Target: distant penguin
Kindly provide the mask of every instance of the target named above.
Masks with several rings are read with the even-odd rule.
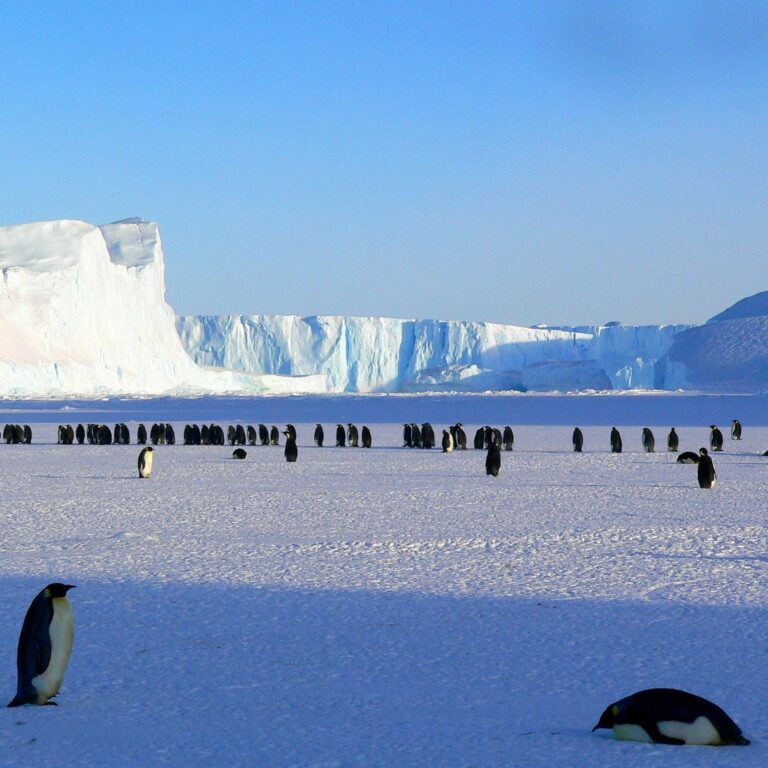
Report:
[[[269,443],[269,432],[267,428],[264,424],[260,423],[258,426],[259,441],[262,446],[267,446]]]
[[[622,453],[622,443],[621,436],[618,430],[614,426],[611,431],[610,440],[611,445],[611,449],[613,453]]]
[[[270,429],[270,443],[273,447],[279,445],[279,431],[276,426],[273,425]]]
[[[723,437],[722,433],[716,425],[710,425],[711,432],[710,433],[710,448],[713,452],[717,452],[722,451],[723,443]]]
[[[421,447],[424,449],[431,449],[435,447],[436,441],[434,430],[431,423],[427,422],[421,425]]]
[[[485,464],[487,476],[488,475],[498,476],[501,465],[501,454],[499,445],[492,438],[492,440],[488,447]]]
[[[147,446],[141,450],[138,459],[138,470],[140,478],[149,478],[151,474],[153,465],[153,447]]]
[[[494,429],[489,426],[484,426],[484,448],[487,449],[491,443],[493,439],[494,433]]]
[[[616,702],[607,707],[592,730],[603,728],[612,729],[616,739],[674,745],[746,745],[750,743],[742,734],[741,729],[719,706],[697,695],[674,689],[657,688],[640,691]]]
[[[655,439],[653,434],[651,430],[647,427],[642,429],[642,435],[641,439],[644,450],[649,453],[654,452],[655,448]]]
[[[171,424],[167,423],[164,428],[165,444],[170,445],[175,445],[175,432]]]
[[[710,489],[715,487],[716,483],[716,472],[711,458],[706,449],[702,447],[699,452],[700,453],[697,470],[697,475],[700,488]]]
[[[282,433],[286,436],[286,441],[284,451],[284,455],[287,462],[291,463],[297,461],[298,451],[295,437],[291,435],[289,431],[287,430]]]
[[[342,424],[337,424],[336,433],[336,447],[345,447],[346,443],[346,433],[344,428]]]
[[[246,435],[245,430],[241,424],[238,424],[235,429],[235,433],[237,444],[242,445],[246,445]]]
[[[680,454],[677,458],[676,462],[683,464],[699,464],[699,455],[693,452],[688,451]]]
[[[287,430],[289,436],[294,438],[295,439],[297,438],[297,434],[296,429],[294,425],[290,423],[289,422],[286,426],[286,432]]]
[[[137,443],[142,445],[146,444],[147,440],[147,433],[145,425],[142,423],[140,423],[137,430]]]
[[[407,447],[409,448],[413,447],[412,442],[412,438],[411,425],[407,423],[403,425],[403,447]]]
[[[742,426],[738,419],[733,419],[731,427],[731,440],[741,440],[742,434]]]
[[[236,431],[234,425],[228,425],[227,430],[227,440],[230,445],[234,445],[236,441]]]
[[[582,452],[583,448],[583,444],[584,440],[582,431],[579,427],[575,427],[573,431],[572,440],[573,448],[574,452]]]
[[[74,443],[75,435],[74,430],[69,423],[66,427],[66,442],[70,445]]]
[[[353,424],[349,422],[347,433],[348,443],[349,447],[359,447],[359,433],[357,427]]]
[[[257,439],[257,433],[255,429],[252,425],[248,425],[246,429],[247,438],[247,442],[249,446],[255,446]]]
[[[314,433],[314,440],[315,444],[319,447],[323,447],[324,437],[324,431],[322,425],[319,423],[317,423]]]
[[[193,444],[198,446],[201,445],[201,428],[196,424],[192,424],[192,434]]]
[[[676,432],[674,427],[672,427],[668,436],[667,443],[667,450],[670,452],[677,452],[679,448],[679,438]]]
[[[442,429],[442,439],[441,443],[442,447],[442,452],[453,452],[454,448],[454,440],[450,430]]]
[[[467,438],[466,433],[463,429],[463,425],[461,423],[457,423],[456,428],[456,447],[461,450],[467,450]]]
[[[98,445],[109,445],[113,442],[112,438],[112,434],[110,428],[106,425],[101,424],[98,428]]]
[[[476,432],[473,441],[474,449],[479,450],[484,449],[485,445],[484,444],[485,429],[483,427],[479,427]]]
[[[66,429],[64,425],[59,425],[57,429],[57,444],[66,444]],[[6,443],[11,443],[12,437],[12,425],[9,424],[5,426],[3,437],[6,441]]]
[[[422,435],[421,430],[417,424],[413,423],[411,425],[412,447],[422,449]]]
[[[24,441],[27,445],[32,443],[32,433],[31,428],[28,424],[23,426],[24,437]]]
[[[514,435],[513,431],[510,426],[505,426],[502,439],[503,445],[505,451],[512,451],[514,443]]]
[[[363,425],[361,432],[362,447],[367,449],[371,448],[372,444],[372,438],[370,430],[367,426]]]
[[[244,449],[240,448],[236,448],[232,455],[234,459],[242,460],[247,457],[247,453]]]
[[[72,609],[66,595],[75,586],[58,583],[52,583],[45,587],[34,599],[27,610],[19,637],[17,652],[17,693],[8,706],[14,707],[26,704],[55,705],[50,699],[59,693],[73,646],[74,628]]]
[[[190,424],[186,424],[184,428],[183,433],[183,445],[188,446],[193,445],[192,428]]]
[[[85,430],[82,424],[78,424],[75,431],[76,435],[77,443],[81,445],[85,443]]]
[[[211,445],[210,434],[210,430],[208,425],[203,424],[200,430],[200,441],[202,445]]]

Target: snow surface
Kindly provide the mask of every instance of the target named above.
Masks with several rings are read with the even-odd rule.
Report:
[[[714,457],[720,483],[712,492],[697,488],[695,467],[676,464],[671,453],[642,454],[638,423],[652,427],[661,445],[670,422],[651,422],[650,416],[679,409],[700,419],[695,427],[677,425],[683,451],[707,444],[708,427],[719,408],[766,413],[766,398],[633,397],[349,397],[10,404],[0,421],[33,422],[33,445],[0,445],[4,470],[0,477],[0,580],[0,685],[10,701],[15,689],[15,649],[21,622],[31,598],[48,582],[59,580],[79,585],[71,594],[76,624],[74,651],[57,706],[0,711],[0,764],[68,766],[597,766],[761,766],[768,761],[765,691],[767,680],[768,550],[764,500],[768,491],[768,428],[744,421],[744,439]],[[180,436],[185,420],[295,422],[298,428],[299,462],[288,466],[278,448],[249,447],[247,461],[232,461],[230,447],[158,446],[152,479],[137,479],[137,446],[55,446],[55,424],[128,413],[150,422],[160,410]],[[680,687],[710,698],[727,710],[754,743],[742,748],[672,747],[622,743],[591,729],[607,703],[651,685]],[[585,433],[585,454],[570,452],[571,419],[545,426],[515,425],[515,453],[503,453],[500,478],[485,477],[483,451],[441,452],[401,449],[401,414],[421,422],[427,413],[474,413],[501,427],[509,404],[535,412],[578,414]],[[302,423],[302,412],[325,421],[327,434],[344,409],[368,415],[375,447],[371,450],[310,446],[314,423]],[[607,421],[622,429],[626,453],[609,454]],[[631,427],[619,419],[634,413]]]
[[[690,326],[588,326],[577,328],[531,328],[482,322],[398,319],[374,317],[263,315],[229,315],[221,316],[178,316],[177,327],[185,348],[197,363],[260,373],[327,376],[331,392],[532,390],[649,389],[669,387],[659,362],[671,346],[676,333]]]
[[[207,371],[194,364],[182,346],[175,325],[174,310],[165,302],[164,261],[157,224],[135,218],[99,227],[80,221],[51,221],[0,228],[0,397],[98,396],[104,394],[140,395],[242,392],[326,391],[324,377],[289,380],[282,377],[262,377],[227,371]]]

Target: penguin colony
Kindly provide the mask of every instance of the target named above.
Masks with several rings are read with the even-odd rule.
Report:
[[[656,688],[641,691],[609,704],[592,730],[611,729],[616,739],[674,745],[749,745],[739,727],[719,706],[697,695],[676,689]],[[52,700],[59,692],[73,647],[74,627],[72,609],[66,595],[73,585],[52,582],[33,599],[24,618],[17,648],[17,692],[7,706],[15,707],[27,704],[56,705]],[[112,431],[107,425],[59,425],[57,435],[59,444],[107,444],[130,444],[129,427],[119,422]],[[498,476],[501,465],[501,450],[513,451],[514,435],[509,425],[502,430],[484,425],[474,435],[474,449],[486,451],[486,475]],[[275,425],[269,430],[260,423],[257,429],[251,426],[230,425],[226,432],[229,445],[279,445],[279,433]],[[702,446],[698,453],[684,452],[677,459],[677,463],[696,463],[700,488],[714,488],[716,481],[714,465],[707,449]],[[188,425],[184,429],[184,445],[224,445],[224,431],[219,425]],[[436,444],[432,424],[405,423],[403,427],[403,447],[430,449]],[[371,447],[372,439],[370,429],[364,425],[360,434],[354,424],[337,424],[336,447],[359,447]],[[442,430],[441,448],[444,453],[466,449],[466,437],[461,422]],[[149,436],[153,445],[175,445],[175,434],[171,424],[152,424]],[[7,424],[2,434],[6,443],[31,443],[32,435],[29,426]],[[284,455],[287,462],[297,462],[298,453],[296,428],[289,423],[282,433],[286,437]],[[150,478],[153,462],[153,447],[146,445],[138,455],[139,477]],[[644,452],[655,452],[655,439],[650,428],[642,428],[641,441]],[[710,425],[710,449],[722,452],[722,432],[714,425]],[[577,426],[572,433],[573,452],[582,452],[585,438]],[[615,427],[610,432],[611,452],[622,453],[621,435]],[[673,427],[667,438],[667,451],[678,452],[679,440]],[[324,446],[323,425],[317,423],[313,440],[318,447]],[[730,430],[733,440],[741,440],[741,424],[735,419]],[[146,428],[140,423],[137,432],[137,443],[144,444],[147,440]],[[235,459],[246,459],[247,453],[241,447],[232,452]]]

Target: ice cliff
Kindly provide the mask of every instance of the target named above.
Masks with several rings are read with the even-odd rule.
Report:
[[[65,220],[0,227],[0,397],[43,397],[172,394],[192,394],[206,392],[254,392],[297,388],[297,382],[225,371],[209,372],[194,364],[179,340],[173,310],[164,300],[164,261],[157,225],[134,218],[99,227],[80,221]],[[304,389],[325,388],[322,376],[301,382]]]
[[[631,389],[664,388],[664,372],[657,364],[669,349],[676,333],[690,326],[590,326],[578,328],[533,328],[478,322],[391,319],[375,317],[230,315],[178,317],[177,327],[185,347],[199,364],[283,375],[324,374],[328,379],[329,389],[334,392],[536,390]]]

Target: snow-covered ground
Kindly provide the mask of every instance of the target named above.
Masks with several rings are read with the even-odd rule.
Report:
[[[768,532],[764,522],[768,492],[768,429],[743,416],[757,401],[626,396],[610,398],[279,398],[263,400],[13,404],[0,420],[33,423],[33,445],[0,445],[0,583],[0,688],[9,701],[15,692],[15,652],[21,621],[32,597],[49,581],[74,582],[75,646],[58,706],[0,710],[0,765],[97,766],[646,766],[759,766],[768,764],[768,645]],[[726,709],[753,742],[748,748],[680,748],[622,743],[591,729],[607,704],[638,689],[657,686],[680,687],[710,698]],[[158,420],[162,411],[181,437],[184,421],[297,423],[300,461],[288,466],[280,448],[249,447],[245,462],[231,460],[232,447],[158,446],[152,479],[137,479],[137,446],[57,446],[56,422],[127,420],[135,440],[135,419]],[[501,426],[521,402],[549,417],[544,427],[511,420],[517,440],[497,479],[484,474],[484,452],[472,450],[452,454],[402,449],[400,420],[432,420],[438,435],[448,421],[434,416],[459,411]],[[676,418],[682,451],[707,445],[708,423],[717,420],[726,433],[725,452],[714,457],[720,483],[712,492],[697,488],[695,467],[676,464],[671,453],[642,454],[639,424],[653,427],[660,448],[671,420],[642,422],[642,415],[672,414],[675,403],[695,426]],[[373,431],[374,449],[334,449],[332,428],[345,410],[356,420],[364,412]],[[731,443],[720,409],[734,411],[745,423],[744,440]],[[614,418],[624,437],[625,454],[609,454],[607,426]],[[571,453],[570,439],[577,412],[585,432],[585,454]],[[327,447],[314,448],[308,414],[325,422]]]

